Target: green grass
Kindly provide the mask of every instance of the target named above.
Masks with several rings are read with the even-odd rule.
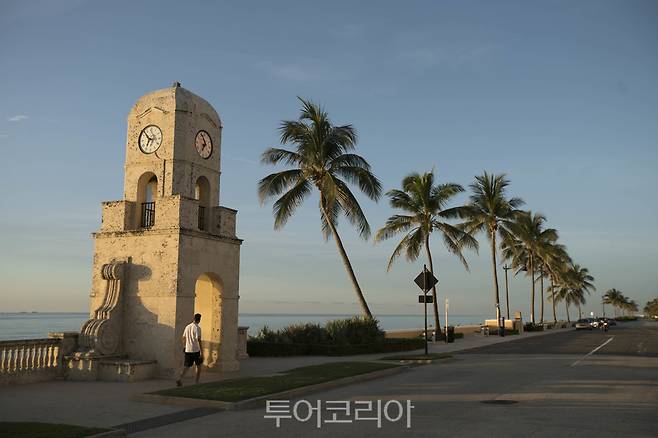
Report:
[[[422,354],[406,355],[399,355],[387,356],[380,359],[380,360],[393,361],[406,361],[429,360],[444,359],[451,358],[453,355],[446,353],[430,353],[427,355]]]
[[[48,438],[52,437],[65,438],[72,438],[85,437],[96,434],[109,431],[109,429],[97,428],[93,428],[63,424],[55,424],[32,422],[0,422],[0,438],[18,437],[33,438]]]
[[[301,387],[372,372],[392,368],[398,365],[367,362],[337,362],[291,369],[281,375],[261,377],[250,377],[226,380],[158,391],[153,394],[191,398],[235,402]]]

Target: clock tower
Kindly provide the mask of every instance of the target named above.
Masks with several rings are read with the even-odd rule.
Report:
[[[158,376],[172,376],[182,364],[183,350],[181,338],[184,327],[191,322],[195,313],[201,313],[202,344],[204,363],[210,370],[237,371],[239,260],[241,240],[236,237],[236,210],[220,206],[221,145],[222,123],[217,113],[207,101],[174,83],[172,87],[155,91],[141,97],[131,109],[128,119],[123,200],[102,203],[102,223],[99,231],[95,233],[90,318],[82,327],[79,342],[81,349],[80,355],[97,362],[126,361],[130,363],[151,363]]]

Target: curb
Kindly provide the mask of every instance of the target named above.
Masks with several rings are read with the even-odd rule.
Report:
[[[164,404],[194,407],[205,407],[214,408],[220,410],[237,410],[254,408],[263,405],[266,400],[271,399],[276,399],[293,398],[311,393],[348,385],[367,381],[400,373],[408,369],[410,366],[399,365],[394,367],[369,373],[361,374],[292,389],[280,392],[265,395],[235,402],[229,402],[213,400],[199,399],[151,394],[142,394],[131,397],[131,400],[144,402]]]
[[[127,435],[126,431],[119,429],[114,429],[112,430],[92,435],[90,435],[86,438],[106,438],[123,437],[127,436]]]

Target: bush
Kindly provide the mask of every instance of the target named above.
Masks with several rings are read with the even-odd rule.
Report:
[[[288,344],[333,344],[346,345],[357,344],[378,343],[383,341],[385,333],[379,329],[377,320],[369,318],[355,316],[351,318],[328,321],[324,327],[314,323],[306,323],[294,324],[276,331],[270,330],[267,326],[263,327],[257,335],[251,339],[258,342]]]
[[[332,344],[361,344],[382,342],[384,338],[385,334],[378,326],[378,321],[371,318],[355,316],[351,318],[328,321],[325,326],[326,331],[330,339]]]
[[[524,331],[529,332],[540,331],[544,331],[544,326],[540,324],[526,323],[524,325]]]
[[[637,319],[637,317],[633,316],[622,316],[614,318],[614,320],[619,321],[636,321]]]

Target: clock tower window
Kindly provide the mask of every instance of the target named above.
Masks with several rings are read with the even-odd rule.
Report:
[[[209,183],[206,177],[200,176],[197,180],[195,187],[195,199],[199,202],[198,211],[198,226],[199,230],[206,230],[207,228],[209,201]]]
[[[141,228],[151,228],[155,223],[155,202],[158,192],[158,181],[156,176],[151,172],[145,172],[139,179],[138,183],[137,202],[139,218],[138,223]]]

